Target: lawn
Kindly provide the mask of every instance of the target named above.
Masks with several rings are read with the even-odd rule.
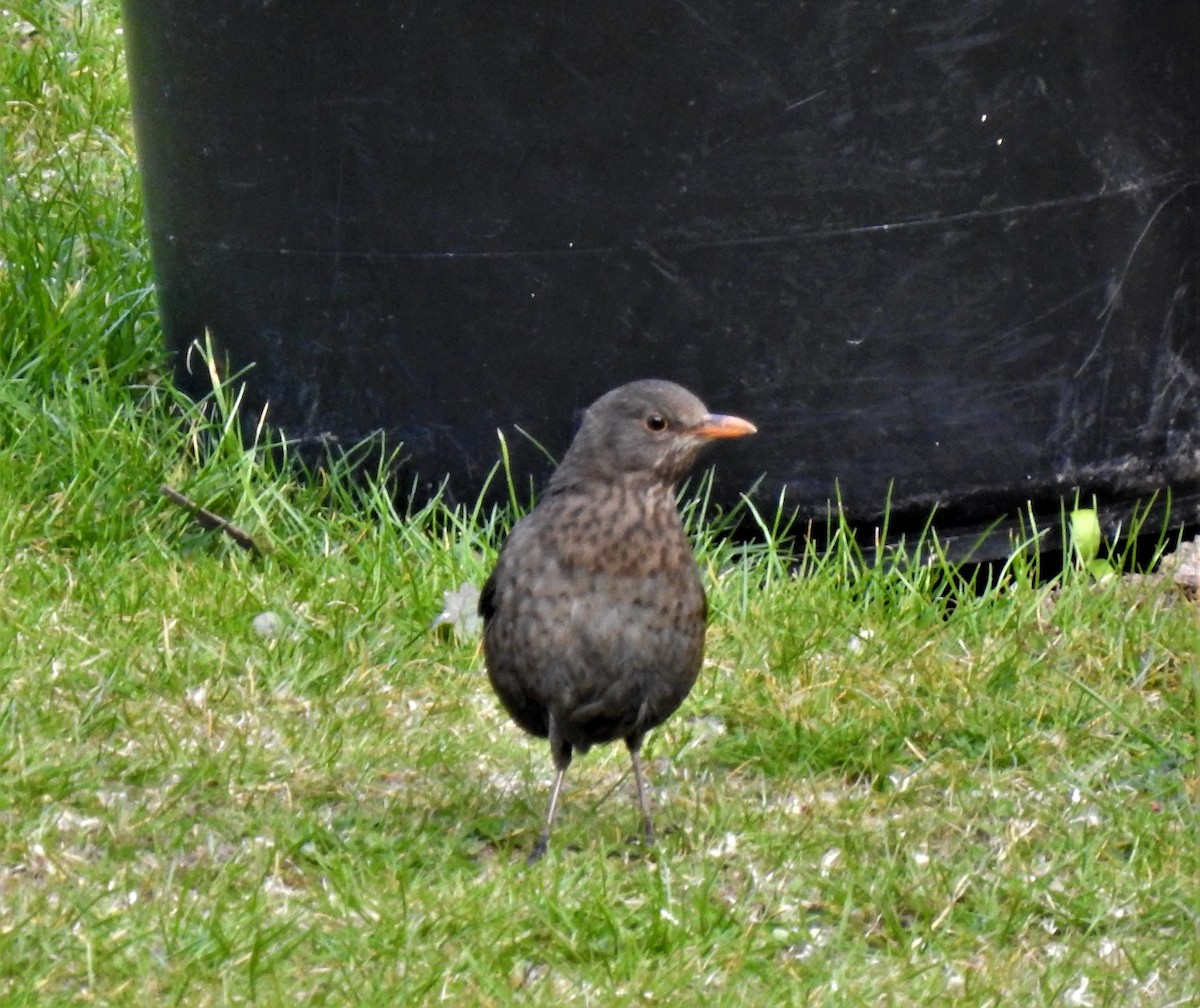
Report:
[[[477,635],[453,622],[432,628],[449,591],[482,581],[512,511],[432,505],[401,515],[377,485],[355,485],[339,470],[307,482],[239,434],[235,389],[218,383],[202,409],[175,391],[155,309],[133,150],[116,2],[17,2],[0,11],[3,163],[0,240],[0,1005],[631,1005],[1200,1005],[1199,608],[1167,578],[1096,577],[1075,568],[1046,580],[1027,551],[973,584],[944,562],[860,549],[838,531],[827,548],[806,544],[759,501],[760,537],[731,542],[711,508],[688,511],[712,605],[709,656],[693,697],[646,745],[661,843],[647,855],[628,840],[639,824],[624,748],[593,751],[573,764],[553,849],[538,866],[525,867],[552,774],[547,747],[511,726],[487,688]],[[157,491],[164,482],[238,523],[268,549],[259,557],[196,522]]]

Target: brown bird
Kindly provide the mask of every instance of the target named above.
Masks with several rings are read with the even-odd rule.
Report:
[[[704,446],[714,440],[754,434],[756,427],[744,419],[710,413],[700,400],[681,386],[662,380],[639,380],[610,391],[588,408],[576,436],[535,509],[514,526],[481,593],[479,611],[484,621],[484,647],[490,682],[508,713],[523,730],[549,740],[556,773],[543,828],[529,858],[530,864],[546,853],[564,777],[574,752],[623,738],[630,753],[646,843],[654,843],[654,830],[639,755],[646,732],[664,722],[681,704],[697,678],[703,655],[707,608],[700,576],[676,506],[675,489]]]

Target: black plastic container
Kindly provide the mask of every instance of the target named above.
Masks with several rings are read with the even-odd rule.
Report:
[[[730,500],[764,474],[758,493],[771,502],[783,487],[804,515],[822,515],[836,494],[854,519],[874,520],[889,501],[896,520],[922,521],[937,504],[944,529],[983,521],[1080,490],[1114,503],[1170,487],[1194,521],[1200,483],[1200,337],[1198,283],[1200,4],[1109,0],[1086,3],[937,0],[895,4],[750,2],[451,3],[125,0],[138,143],[163,317],[171,345],[181,351],[208,331],[233,368],[250,367],[248,400],[301,445],[352,443],[379,431],[404,444],[406,465],[432,488],[448,477],[452,495],[471,497],[498,456],[496,430],[520,426],[557,455],[568,443],[576,410],[613,385],[642,375],[675,378],[717,407],[754,418],[762,434],[719,455],[718,496]],[[519,466],[540,477],[549,465],[521,436],[509,437]]]

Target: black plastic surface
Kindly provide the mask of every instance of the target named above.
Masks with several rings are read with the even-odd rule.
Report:
[[[507,430],[521,467],[541,477],[549,464],[512,429],[517,424],[557,455],[571,438],[576,410],[613,385],[643,375],[674,378],[713,406],[753,418],[762,433],[719,454],[718,496],[729,500],[765,472],[759,496],[772,502],[783,486],[805,514],[822,514],[836,492],[852,516],[869,519],[884,509],[922,518],[936,502],[948,524],[978,521],[1075,488],[1121,498],[1168,485],[1185,494],[1200,485],[1200,348],[1197,225],[1200,3],[1100,0],[1088,3],[936,0],[887,4],[613,0],[594,4],[125,0],[139,147],[163,317],[172,346],[181,350],[208,329],[235,369],[249,365],[249,406],[271,401],[270,418],[301,443],[353,442],[380,429],[403,441],[410,464],[433,487],[448,475],[452,494],[470,498],[498,456],[497,427]]]

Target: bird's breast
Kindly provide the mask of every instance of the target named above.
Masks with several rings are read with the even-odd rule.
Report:
[[[548,711],[557,710],[573,724],[568,736],[573,745],[584,746],[655,726],[679,705],[695,680],[702,658],[706,619],[705,595],[691,547],[684,533],[671,494],[663,497],[602,495],[576,500],[565,496],[547,500],[515,528],[485,589],[485,649],[492,683],[511,714],[526,730],[545,735]]]
[[[545,515],[539,515],[538,533],[546,548],[566,564],[602,575],[621,577],[649,577],[665,572],[686,570],[694,572],[695,562],[691,546],[683,530],[673,495],[667,489],[608,487],[590,493],[568,496],[550,502]]]

